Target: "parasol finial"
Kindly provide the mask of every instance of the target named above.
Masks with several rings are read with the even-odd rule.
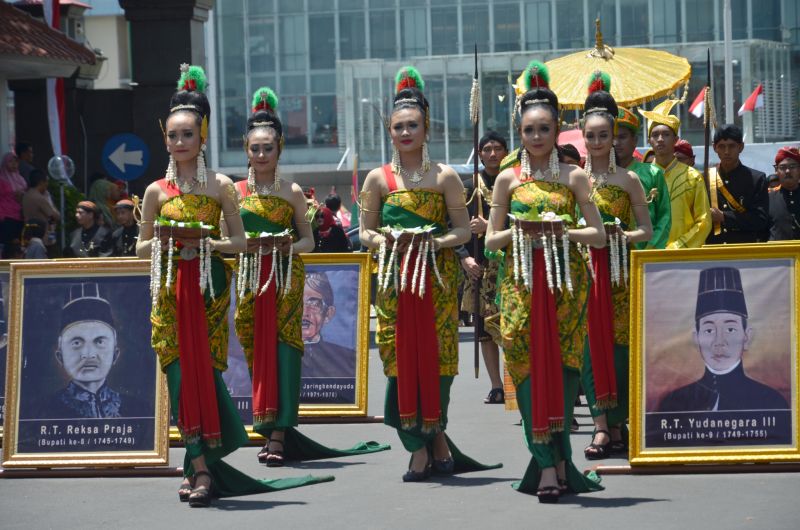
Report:
[[[603,39],[601,29],[601,24],[599,16],[595,19],[596,33],[595,35],[596,39],[596,49],[600,51],[604,49]]]

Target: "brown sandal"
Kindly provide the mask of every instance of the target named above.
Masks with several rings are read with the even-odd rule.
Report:
[[[270,439],[269,445],[275,443],[280,444],[281,448],[282,449],[278,450],[270,449],[266,457],[266,467],[284,467],[284,456],[283,452],[284,446],[284,440]]]

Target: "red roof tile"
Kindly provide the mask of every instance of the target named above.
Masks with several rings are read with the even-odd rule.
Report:
[[[45,23],[14,7],[0,0],[0,56],[14,56],[19,59],[27,57],[62,62],[70,62],[76,65],[95,63],[95,54],[87,48],[69,38],[62,33],[51,28]]]

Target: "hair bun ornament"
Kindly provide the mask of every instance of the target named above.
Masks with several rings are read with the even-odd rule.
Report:
[[[589,95],[597,91],[604,91],[610,93],[611,85],[611,79],[610,75],[597,69],[590,76],[587,89]]]
[[[524,72],[524,76],[523,80],[525,91],[528,91],[535,88],[549,88],[550,77],[548,68],[544,63],[534,60],[529,63]]]
[[[205,93],[207,86],[207,78],[203,68],[199,66],[191,65],[184,63],[180,66],[181,75],[178,81],[177,87],[178,91],[195,91]]]
[[[396,84],[396,93],[397,93],[406,88],[416,88],[421,91],[424,91],[425,82],[417,69],[412,66],[403,66],[397,73],[395,78]]]
[[[278,98],[275,92],[270,87],[261,87],[254,92],[251,105],[252,109],[252,114],[260,110],[269,111],[274,113],[277,111],[278,103]]]

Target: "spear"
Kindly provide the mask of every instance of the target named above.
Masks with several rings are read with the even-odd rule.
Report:
[[[709,170],[709,156],[711,132],[711,127],[713,108],[713,101],[711,97],[712,83],[712,74],[711,51],[709,47],[707,50],[707,73],[708,85],[705,89],[704,100],[704,158],[703,175],[706,188],[711,201],[711,188]]]
[[[478,72],[478,64],[477,45],[475,42],[474,51],[474,74],[470,96],[470,118],[473,124],[473,200],[476,206],[476,215],[483,217],[482,198],[479,170],[479,125],[480,91]],[[479,275],[474,281],[473,299],[474,349],[474,362],[475,378],[479,378],[479,338],[483,333],[483,323],[480,313],[480,296],[481,278]],[[473,255],[476,261],[480,261],[478,256],[479,250],[478,236],[474,235],[472,239],[473,247]]]

